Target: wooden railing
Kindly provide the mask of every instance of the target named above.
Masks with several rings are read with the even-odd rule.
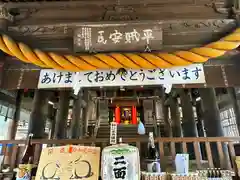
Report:
[[[208,167],[213,168],[216,166],[226,169],[233,170],[234,166],[235,157],[234,142],[240,141],[240,137],[235,138],[235,137],[215,137],[211,138],[156,138],[155,140],[158,145],[160,154],[161,162],[166,161],[166,163],[170,162],[170,164],[174,161],[176,153],[188,153],[189,146],[194,152],[194,157],[191,161],[196,164],[196,169],[203,169]],[[107,139],[79,139],[75,140],[33,140],[33,143],[36,144],[34,161],[38,162],[40,155],[42,144],[46,144],[49,146],[54,146],[71,144],[88,145],[92,145],[93,143],[97,146],[103,148],[107,146],[110,140]],[[0,139],[0,143],[3,144],[3,154],[5,154],[5,163],[8,163],[12,169],[16,167],[18,162],[18,155],[22,145],[26,142],[22,140],[2,141]],[[142,159],[144,156],[145,150],[148,139],[146,138],[135,138],[133,139],[123,139],[123,143],[126,143],[138,146]],[[215,165],[216,157],[219,161],[221,165]],[[216,154],[219,156],[217,158]],[[11,144],[11,146],[8,145]]]
[[[101,123],[101,118],[97,118],[96,123],[94,127],[93,137],[96,138],[97,138],[98,131]]]

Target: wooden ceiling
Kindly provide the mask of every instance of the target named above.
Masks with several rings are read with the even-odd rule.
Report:
[[[223,0],[139,0],[88,0],[65,1],[57,0],[45,1],[23,0],[25,1],[17,0],[8,0],[5,6],[12,11],[14,10],[16,15],[14,24],[29,24],[44,24],[64,22],[85,22],[108,21],[112,19],[117,20],[159,20],[204,19],[228,18],[228,9],[230,6]]]
[[[38,48],[47,51],[58,51],[62,53],[73,53],[73,31],[80,25],[89,22],[94,23],[98,23],[122,21],[161,21],[163,24],[163,51],[170,51],[178,49],[187,49],[198,46],[217,40],[226,34],[230,32],[236,27],[236,23],[234,19],[229,19],[229,9],[230,5],[226,4],[224,0],[130,0],[89,0],[67,1],[44,1],[24,0],[24,2],[16,0],[9,0],[5,5],[7,9],[15,13],[15,19],[8,29],[10,34],[15,40],[23,42],[33,48]]]

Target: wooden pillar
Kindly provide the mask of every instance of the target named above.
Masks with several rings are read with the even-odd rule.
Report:
[[[166,99],[167,101],[166,95],[163,89],[162,90],[162,94],[161,92],[162,100],[162,109],[163,113],[164,125],[164,132],[166,137],[173,137],[171,125],[169,119],[170,119],[169,114],[170,109],[169,104],[167,106],[165,103]]]
[[[46,95],[48,95],[46,90],[42,90],[36,89],[34,93],[33,106],[32,113],[31,111],[29,125],[28,129],[28,133],[33,133],[34,135],[33,137],[38,139],[43,138],[44,138],[45,128],[46,120],[46,116],[44,110],[45,110],[48,96]]]
[[[97,125],[97,115],[98,110],[96,102],[89,98],[91,93],[91,96],[96,97],[96,92],[93,91],[89,92],[89,90],[85,89],[83,91],[83,97],[82,97],[84,104],[84,108],[82,114],[82,122],[83,126],[82,128],[83,136],[87,136],[88,137],[93,135],[94,133],[94,126],[90,126],[90,121],[96,123],[95,125]],[[108,108],[105,108],[109,106],[105,103],[104,103],[100,105],[99,104],[99,108],[103,108],[105,110],[103,114],[104,114],[105,117],[109,115]],[[102,120],[98,120],[103,123],[107,119],[101,119],[101,117],[98,117]]]
[[[118,124],[122,123],[121,122],[121,116],[120,107],[116,106],[118,107],[115,107],[115,120],[114,121]]]
[[[197,121],[197,125],[198,135],[199,137],[203,137],[205,136],[204,133],[204,129],[202,121],[203,119],[203,114],[202,103],[203,102],[200,101],[196,102],[196,107]]]
[[[83,131],[83,135],[84,137],[88,137],[91,136],[91,135],[88,129],[88,125],[89,119],[91,115],[91,104],[92,103],[88,102],[87,103],[83,110],[83,129],[82,127]]]
[[[49,139],[53,139],[55,130],[56,119],[56,115],[57,109],[56,111],[55,105],[51,104],[48,104],[48,113],[47,111],[48,115],[48,119],[50,120],[51,126],[50,132]]]
[[[83,117],[82,122],[82,137],[84,137],[88,136],[87,125],[87,112],[88,110],[87,105],[81,110],[83,111],[82,114],[82,119]]]
[[[94,128],[92,125],[91,127],[89,122],[91,121],[91,122],[95,121],[95,125],[97,125],[96,117],[96,113],[95,115],[97,108],[96,110],[96,105],[92,100],[88,100],[86,108],[86,113],[84,126],[85,132],[85,136],[92,136],[94,133]],[[105,116],[107,115],[108,117],[108,109],[105,108],[106,112],[105,110]],[[102,121],[100,120],[100,122],[104,122]],[[103,107],[105,107],[104,105],[106,104],[104,104]]]
[[[90,103],[89,99],[89,95],[87,89],[84,89],[83,92],[83,96],[84,106],[82,110],[82,124],[81,122],[82,126],[82,137],[88,136],[89,135],[88,130],[88,126],[89,110]]]
[[[75,139],[80,138],[80,137],[82,133],[80,132],[81,130],[82,125],[81,123],[82,119],[81,114],[82,116],[82,104],[81,106],[82,102],[82,96],[81,91],[78,95],[78,96],[75,100],[74,98],[73,107],[73,112],[72,110],[73,116],[71,121],[70,136],[71,139]]]
[[[137,110],[136,106],[132,106],[132,120],[131,124],[137,125],[138,124],[137,121]]]
[[[220,120],[220,116],[219,109],[217,103],[215,92],[216,91],[212,88],[203,88],[199,90],[202,101],[204,110],[203,111],[204,119],[204,123],[207,137],[220,137],[224,135]]]
[[[85,102],[82,110],[82,121],[81,125],[82,123],[82,129],[81,127],[82,131],[82,137],[84,137],[88,135],[87,126],[87,119],[88,109],[89,103],[88,98],[88,94],[85,89],[84,91],[83,89],[83,101]]]
[[[231,103],[233,107],[236,119],[236,123],[238,128],[238,132],[240,133],[240,108],[238,102],[236,93],[235,88],[227,88],[228,94],[230,98]]]
[[[182,136],[181,123],[180,119],[179,104],[178,106],[177,98],[174,97],[170,97],[170,112],[171,116],[172,126],[173,137],[180,137]],[[178,142],[178,144],[176,144],[176,152],[182,152],[181,150],[181,146]]]
[[[180,117],[179,106],[177,100],[177,98],[173,97],[172,97],[170,101],[170,111],[172,123],[172,127],[173,137],[181,137],[182,135],[181,124]]]
[[[203,106],[204,125],[207,137],[220,137],[224,136],[222,127],[221,125],[219,108],[218,107],[215,92],[216,91],[212,88],[201,88],[203,89],[199,89],[200,95],[202,100]],[[219,167],[220,165],[217,147],[216,143],[211,143],[211,148],[213,159],[215,166]],[[223,148],[224,154],[227,155],[226,151],[226,147],[224,144]]]
[[[20,117],[21,106],[23,94],[23,90],[17,90],[15,105],[15,110],[14,115],[12,120],[10,120],[8,128],[8,139],[15,139],[16,134],[17,130],[18,124]]]
[[[15,137],[17,129],[18,123],[20,116],[20,109],[22,97],[23,91],[21,90],[17,90],[16,100],[15,107],[16,108],[15,111],[13,121],[12,119],[10,123],[9,121],[8,132],[8,139],[15,139]],[[5,7],[5,3],[0,2],[0,30],[4,32],[6,32],[8,29],[9,24],[12,23],[13,19],[13,17],[9,12],[7,8]],[[2,72],[1,73],[0,80],[0,84],[3,78],[2,76]],[[2,58],[3,60],[2,55],[3,54],[1,51],[1,60]],[[0,71],[2,71],[4,70],[2,69],[0,69]]]
[[[3,33],[8,31],[8,27],[12,22],[13,24],[13,17],[9,12],[8,8],[6,8],[6,3],[0,2],[0,29],[2,33]],[[4,69],[4,63],[5,65],[7,55],[2,51],[0,53],[0,84],[2,84],[4,80],[4,74],[5,76]]]
[[[21,104],[22,100],[23,92],[22,90],[17,90],[16,98],[15,103],[15,110],[14,114],[13,119],[8,119],[9,123],[8,124],[7,136],[7,140],[14,140],[16,135],[18,124],[20,118]],[[11,162],[11,156],[7,155],[9,154],[7,153],[4,158],[4,164],[10,164]],[[7,152],[11,152],[13,151],[13,147],[8,147],[7,150]],[[6,116],[7,117],[8,113]]]
[[[66,138],[67,132],[67,120],[69,108],[69,104],[71,91],[67,90],[60,90],[59,97],[58,110],[57,108],[56,122],[55,127],[54,138],[58,139],[62,139]]]
[[[194,114],[191,100],[189,94],[190,93],[186,90],[182,90],[180,94],[181,100],[181,104],[183,116],[182,124],[183,132],[183,136],[186,137],[197,137],[196,124],[194,117]]]
[[[155,133],[159,136],[162,136],[162,134],[166,135],[166,133],[168,137],[168,132],[165,132],[169,130],[169,127],[165,128],[170,124],[165,124],[164,113],[164,91],[160,88],[159,88],[155,90],[154,95],[159,97],[159,99],[154,100],[153,98],[155,117],[153,120],[155,120],[155,122],[153,122],[154,125],[158,127],[159,128],[155,128],[157,129],[157,133]],[[163,128],[164,132],[161,132],[162,129],[161,126],[165,126]],[[158,122],[159,124],[159,125],[157,124]]]
[[[183,115],[182,124],[183,136],[186,137],[195,137],[199,136],[197,134],[196,123],[194,118],[194,114],[192,104],[190,97],[189,91],[184,89],[183,88],[180,92],[181,102],[182,111]],[[192,143],[188,143],[187,146],[188,151],[190,160],[191,159],[195,159],[194,147]]]
[[[169,106],[164,106],[163,104],[163,112],[164,118],[163,116],[164,120],[164,128],[165,136],[168,137],[173,137],[173,134],[171,126],[169,120]]]
[[[152,118],[155,110],[154,109],[154,104],[153,100],[149,99],[145,99],[141,101],[143,102],[142,103],[144,114],[144,124],[152,123],[154,127],[154,132],[156,136],[157,134],[156,125],[156,121],[155,117],[154,119]]]
[[[163,89],[161,88],[157,90],[154,95],[157,96],[161,97],[161,99],[157,100],[159,101],[155,103],[156,118],[157,120],[160,119],[164,124],[164,135],[167,137],[172,137],[172,131],[171,126],[169,120],[169,105],[165,105],[166,97],[166,95]],[[161,123],[159,129],[161,130]]]
[[[203,116],[202,101],[197,101],[196,104],[196,108],[197,120],[197,124],[198,136],[201,137],[205,137],[203,123],[202,124]],[[200,145],[202,157],[203,160],[207,160],[207,156],[205,148],[205,143],[201,142]]]

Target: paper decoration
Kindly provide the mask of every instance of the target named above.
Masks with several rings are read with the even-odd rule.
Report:
[[[140,121],[138,125],[138,134],[143,135],[145,134],[145,129],[144,124]]]
[[[117,145],[109,146],[103,149],[102,153],[102,157],[101,168],[102,166],[101,172],[101,176],[103,180],[140,180],[140,161],[139,152],[137,148],[136,147],[125,144],[119,144]]]
[[[164,91],[167,95],[168,94],[171,92],[173,84],[170,83],[172,82],[167,82],[163,84],[163,88],[165,88]]]
[[[180,175],[188,175],[189,171],[189,154],[176,154],[175,159],[175,161],[176,173]]]
[[[36,180],[51,179],[60,179],[64,180],[73,179],[96,180],[98,180],[99,176],[100,147],[74,146],[59,146],[57,147],[44,148],[42,151],[37,171]]]

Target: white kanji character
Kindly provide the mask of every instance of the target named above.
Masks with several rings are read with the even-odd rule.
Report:
[[[99,34],[97,39],[97,43],[104,44],[108,43],[107,42],[107,40],[105,40],[104,35],[103,37],[104,31],[98,31],[98,35]]]
[[[153,34],[151,33],[153,33],[151,29],[145,29],[144,31],[143,29],[144,37],[142,37],[142,40],[146,40],[146,41],[148,45],[151,39],[154,39]]]
[[[112,32],[109,37],[109,40],[110,38],[113,42],[115,44],[119,43],[122,38],[122,33],[121,33],[116,30],[115,29],[113,34]]]
[[[125,35],[125,43],[132,43],[132,41],[134,41],[139,42],[140,38],[140,33],[137,32],[135,28],[132,32],[126,32]]]

